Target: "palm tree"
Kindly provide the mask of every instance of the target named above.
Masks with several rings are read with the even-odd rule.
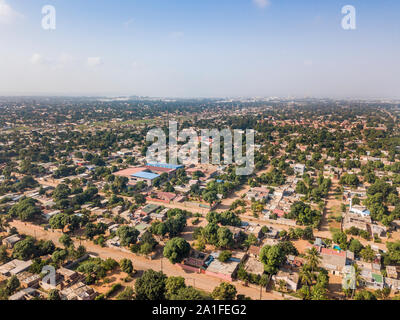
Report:
[[[351,298],[353,299],[355,291],[358,290],[356,289],[362,285],[362,282],[361,271],[357,264],[355,264],[353,265],[355,273],[354,276],[355,283],[355,287],[352,291],[352,295]]]
[[[357,264],[352,265],[353,269],[350,275],[344,279],[345,283],[346,283],[348,288],[343,290],[345,292],[347,296],[350,292],[351,290],[351,298],[352,300],[357,289],[358,288],[362,285],[362,279],[361,275],[360,270]],[[354,284],[354,288],[350,288],[351,283],[352,284]]]
[[[319,267],[321,259],[321,256],[317,249],[314,247],[310,248],[312,249],[307,249],[305,258],[307,262],[308,265],[310,266],[312,274],[318,267]]]
[[[313,281],[313,275],[307,267],[308,266],[303,266],[299,274],[300,280],[303,285],[311,285]]]

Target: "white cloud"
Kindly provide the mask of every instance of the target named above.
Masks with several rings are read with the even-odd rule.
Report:
[[[102,58],[100,57],[89,57],[87,60],[87,64],[89,67],[93,67],[100,66],[102,63]]]
[[[21,14],[17,12],[4,0],[0,0],[0,23],[7,24],[11,23],[17,18],[22,16]]]
[[[260,8],[264,8],[268,7],[271,3],[270,0],[253,0],[253,2],[256,6]]]

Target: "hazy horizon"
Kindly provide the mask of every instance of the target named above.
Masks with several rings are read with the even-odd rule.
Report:
[[[37,0],[0,0],[0,35],[3,46],[0,55],[0,96],[84,96],[99,97],[132,96],[170,98],[224,98],[255,97],[357,99],[400,99],[400,71],[400,2],[393,0],[333,1],[247,0],[208,0],[196,1],[174,0],[119,1],[91,0],[83,2],[76,0],[55,0],[48,3]],[[343,30],[341,26],[342,14],[340,9],[349,3],[357,9],[357,30]],[[52,4],[56,10],[56,30],[42,29],[42,6]]]

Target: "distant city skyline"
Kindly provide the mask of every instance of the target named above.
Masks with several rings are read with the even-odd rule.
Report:
[[[0,95],[134,96],[185,98],[260,97],[296,97],[378,99],[400,99],[400,71],[400,2],[395,0],[304,1],[276,0],[145,0],[119,0],[115,1],[97,0],[56,0],[50,1],[0,0]],[[341,23],[343,16],[341,9],[346,5],[355,6],[357,14],[357,30],[343,30]],[[42,7],[51,4],[56,10],[56,30],[42,29]]]

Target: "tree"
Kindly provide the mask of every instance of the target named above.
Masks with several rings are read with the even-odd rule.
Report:
[[[72,246],[73,246],[73,242],[70,236],[65,234],[63,235],[59,238],[59,242],[66,248],[68,248]]]
[[[310,248],[312,249],[307,249],[306,251],[306,255],[305,260],[306,258],[307,263],[310,267],[311,268],[311,272],[314,272],[319,267],[321,260],[321,256],[318,251],[315,247]]]
[[[308,205],[303,202],[295,202],[291,207],[289,214],[286,215],[290,219],[295,219],[299,224],[309,226],[314,225],[312,226],[317,226],[320,222],[322,216],[320,212],[314,210]]]
[[[217,192],[213,191],[207,191],[205,190],[202,195],[204,201],[205,201],[211,205],[218,200]]]
[[[138,193],[133,196],[136,204],[141,205],[145,204],[146,203],[146,199],[145,196],[139,193]]]
[[[328,300],[327,293],[327,289],[324,287],[318,284],[311,288],[311,300]]]
[[[223,251],[219,254],[218,260],[222,262],[225,262],[229,260],[232,256],[232,252],[227,250]]]
[[[53,262],[57,264],[58,265],[64,261],[65,261],[68,256],[68,251],[64,250],[57,250],[52,254],[52,258]]]
[[[388,249],[386,254],[384,256],[384,261],[385,265],[395,264],[400,263],[400,241],[395,241],[397,242],[387,242],[386,245],[387,249]]]
[[[23,198],[16,204],[11,208],[9,212],[11,216],[16,217],[17,217],[22,221],[27,221],[31,220],[36,216],[40,215],[41,211],[39,207],[36,207],[35,201],[31,198]]]
[[[119,264],[122,271],[128,274],[131,274],[133,271],[134,270],[133,265],[131,260],[127,259],[122,259]]]
[[[303,181],[300,180],[297,184],[296,187],[296,193],[302,194],[306,195],[308,192],[307,188]]]
[[[356,239],[352,239],[351,238],[350,243],[348,247],[348,250],[352,252],[356,255],[358,256],[360,252],[363,248],[363,246],[360,242],[360,241]]]
[[[157,272],[153,270],[148,270],[143,273],[143,275],[136,281],[135,285],[136,299],[139,300],[164,300],[165,298],[166,284],[167,276],[161,272]]]
[[[373,262],[376,257],[376,253],[374,251],[369,244],[368,246],[363,249],[360,251],[360,255],[365,261],[369,262]]]
[[[361,290],[355,294],[354,300],[377,300],[376,296],[371,292],[366,290]]]
[[[236,288],[233,285],[226,282],[223,282],[217,287],[213,290],[212,294],[212,298],[216,300],[234,300],[236,296],[237,292]]]
[[[187,241],[182,238],[173,238],[166,243],[163,253],[165,257],[169,259],[170,262],[174,264],[182,262],[183,259],[189,255],[191,249],[190,245]]]
[[[61,300],[61,298],[58,290],[57,289],[53,289],[52,291],[51,289],[48,295],[48,300]]]
[[[219,227],[217,224],[213,223],[209,223],[202,231],[202,235],[208,244],[217,245],[218,245],[218,237],[217,233],[219,229]]]
[[[303,285],[308,286],[312,285],[313,281],[313,275],[309,269],[308,266],[304,265],[301,269],[299,275],[300,281]]]
[[[339,244],[340,248],[344,250],[347,248],[347,235],[343,232],[335,232],[333,235],[333,241],[338,244]]]
[[[166,281],[166,298],[169,299],[172,297],[177,295],[180,289],[185,288],[186,288],[185,279],[182,277],[169,277]]]
[[[391,288],[387,287],[384,287],[386,288],[376,290],[375,293],[376,297],[379,299],[383,300],[387,300],[390,295],[391,291]]]
[[[170,297],[170,300],[192,301],[197,300],[206,300],[206,299],[201,292],[190,286],[191,287],[185,287],[178,290],[178,292]]]
[[[17,277],[17,276],[14,275],[10,277],[7,282],[5,288],[8,296],[12,295],[20,286],[20,282]]]
[[[1,264],[8,262],[9,260],[8,254],[5,246],[0,246],[0,263],[3,263]]]
[[[139,231],[132,227],[126,226],[122,226],[116,231],[117,235],[120,239],[120,241],[121,245],[126,246],[130,246],[131,244],[135,244],[140,233],[139,232]]]
[[[223,227],[224,228],[219,228],[217,232],[218,243],[218,247],[223,248],[229,248],[233,246],[234,241],[232,232],[227,228]]]
[[[68,214],[62,213],[60,213],[50,218],[49,223],[52,229],[62,229],[70,223],[70,217]]]
[[[285,253],[281,248],[279,245],[269,246],[267,245],[262,248],[260,252],[260,261],[264,264],[264,268],[267,273],[270,274],[274,274],[278,271],[279,265],[280,267],[283,263],[285,259]]]
[[[117,296],[117,300],[122,300],[126,301],[129,300],[133,300],[133,296],[134,292],[132,288],[128,286]]]
[[[30,237],[27,237],[27,238],[16,243],[13,250],[13,257],[17,259],[23,260],[27,260],[33,257],[36,253],[36,249],[35,242],[34,238]]]

